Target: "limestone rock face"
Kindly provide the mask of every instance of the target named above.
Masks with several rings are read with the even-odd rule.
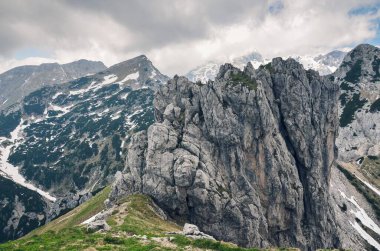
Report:
[[[380,49],[374,46],[366,44],[363,44],[358,46],[346,55],[341,65],[336,72],[331,75],[336,83],[340,85],[340,106],[339,110],[340,116],[340,126],[339,135],[337,139],[337,144],[339,151],[339,159],[343,161],[354,161],[359,158],[367,155],[380,156],[380,59]]]
[[[200,231],[198,227],[195,225],[187,223],[186,222],[183,228],[182,234],[188,237],[195,239],[207,239],[216,240],[211,236],[206,234]]]
[[[95,220],[97,221],[93,221],[88,224],[86,230],[90,232],[95,232],[101,230],[105,231],[109,231],[111,229],[110,227],[105,220]]]
[[[189,222],[196,225],[204,232],[222,240],[231,241],[244,246],[266,247],[271,246],[290,246],[310,250],[322,247],[340,247],[339,238],[336,228],[334,214],[329,202],[330,198],[328,191],[331,167],[336,155],[335,141],[338,125],[338,86],[314,71],[305,71],[301,65],[292,59],[284,60],[276,58],[271,63],[256,70],[249,63],[243,72],[229,64],[222,65],[216,80],[203,85],[194,84],[183,77],[175,77],[157,91],[154,102],[156,122],[148,130],[135,134],[130,141],[125,169],[117,174],[110,200],[133,193],[143,193],[151,196],[159,206],[167,212],[169,216],[182,222]]]

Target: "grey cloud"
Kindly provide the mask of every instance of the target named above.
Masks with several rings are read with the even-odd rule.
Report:
[[[201,1],[203,0],[184,1],[162,0],[142,1],[138,0],[122,1],[115,0],[105,1],[100,0],[90,1],[82,1],[68,0],[67,3],[75,8],[81,8],[85,11],[91,11],[94,13],[101,13],[111,17],[120,24],[133,33],[136,37],[136,44],[132,45],[129,49],[152,49],[153,47],[162,46],[183,41],[206,38],[210,35],[210,29],[215,26],[232,24],[248,18],[254,17],[262,13],[266,5],[265,1],[253,1],[245,0],[239,1],[221,0]]]
[[[1,25],[0,36],[1,43],[0,48],[0,55],[7,55],[13,50],[23,45],[34,46],[50,46],[58,45],[62,47],[64,42],[69,45],[86,46],[86,40],[95,37],[102,46],[101,36],[107,36],[107,34],[89,34],[85,21],[78,23],[77,18],[73,18],[74,13],[88,14],[84,18],[93,16],[110,18],[133,35],[133,39],[125,43],[124,51],[138,50],[140,51],[149,50],[175,43],[178,43],[200,39],[205,39],[212,35],[211,29],[218,26],[233,24],[249,18],[257,17],[263,14],[266,7],[265,1],[255,1],[243,0],[239,1],[219,0],[204,1],[200,0],[190,1],[153,0],[149,1],[134,0],[126,1],[111,0],[105,1],[100,0],[88,1],[66,0],[68,1],[17,0],[5,2],[0,1],[0,21]],[[90,17],[88,24],[92,22]],[[11,28],[16,25],[17,29]]]
[[[327,50],[360,42],[372,38],[376,32],[368,15],[349,17],[350,9],[376,4],[377,0],[264,0],[258,1],[250,0],[79,0],[12,0],[0,2],[0,70],[5,69],[4,65],[14,65],[18,62],[6,64],[25,48],[52,52],[50,60],[66,62],[84,57],[90,59],[101,60],[109,65],[142,53],[146,54],[167,74],[184,73],[192,67],[217,57],[227,57],[239,55],[256,50],[268,57],[304,53],[314,53],[318,50]]]

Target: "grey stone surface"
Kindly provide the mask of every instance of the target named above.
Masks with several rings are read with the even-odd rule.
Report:
[[[341,117],[348,103],[354,104],[359,102],[352,102],[354,95],[359,95],[359,99],[365,103],[352,114],[352,122],[347,125],[343,126],[339,129],[339,135],[337,139],[337,144],[339,151],[339,159],[343,161],[352,161],[366,155],[380,156],[380,110],[371,111],[371,105],[375,102],[380,100],[380,49],[374,46],[366,44],[363,44],[358,46],[346,55],[341,65],[333,75],[335,82],[341,86],[341,99],[339,112]]]
[[[321,247],[340,247],[333,209],[329,203],[330,197],[328,191],[331,167],[336,155],[335,140],[338,127],[338,86],[314,71],[305,71],[301,65],[292,59],[284,60],[277,58],[270,64],[255,71],[249,63],[243,74],[252,79],[250,84],[257,84],[257,89],[248,87],[237,80],[232,81],[231,74],[242,74],[239,69],[227,64],[222,66],[216,80],[205,85],[197,85],[182,77],[175,77],[157,91],[155,101],[156,123],[150,126],[147,132],[141,132],[133,136],[128,147],[128,156],[124,171],[117,174],[110,200],[133,193],[142,193],[150,195],[160,207],[166,211],[170,217],[195,224],[204,232],[222,240],[231,241],[244,246],[266,247],[273,246],[291,246],[311,250]]]
[[[111,229],[110,227],[105,220],[96,220],[89,223],[88,223],[86,228],[88,232],[94,232],[102,230],[105,231],[109,231]]]
[[[183,228],[182,234],[188,237],[195,239],[205,239],[216,240],[211,236],[206,234],[200,231],[198,227],[195,225],[187,223],[186,222]]]

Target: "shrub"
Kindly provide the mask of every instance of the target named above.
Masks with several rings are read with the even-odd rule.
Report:
[[[252,79],[251,78],[251,77],[246,74],[242,72],[238,72],[238,73],[231,74],[230,79],[231,80],[233,85],[241,84],[245,86],[249,89],[252,90],[256,90],[257,88],[257,84],[256,80]]]
[[[119,245],[124,244],[125,240],[121,238],[109,236],[107,236],[104,238],[104,242],[110,244]]]
[[[370,108],[370,112],[373,113],[380,111],[380,98],[378,99],[373,103],[371,104]]]
[[[366,99],[360,100],[360,94],[355,93],[350,101],[347,102],[345,108],[344,106],[343,111],[340,118],[340,126],[343,127],[347,126],[348,125],[353,121],[355,112],[359,109],[362,108],[367,101]]]
[[[357,83],[359,81],[361,74],[361,66],[363,62],[362,60],[357,60],[349,71],[346,73],[345,80],[352,83]]]

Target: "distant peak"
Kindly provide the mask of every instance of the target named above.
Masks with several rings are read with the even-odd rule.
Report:
[[[377,54],[377,56],[380,52],[380,50],[378,47],[368,44],[359,44],[347,54],[343,61],[345,62],[361,60],[364,58],[372,58],[373,60],[373,55]]]
[[[141,56],[137,56],[136,59],[139,58],[137,59],[148,60],[147,56],[145,55],[139,55]]]
[[[354,48],[351,52],[355,52],[358,51],[362,52],[371,51],[378,50],[380,49],[375,46],[368,44],[360,44]]]
[[[80,59],[69,63],[66,64],[76,63],[78,63],[87,62],[85,63],[89,62],[87,63],[100,62],[102,61],[96,61],[84,59]]]
[[[142,54],[143,55],[140,55],[125,61],[123,62],[136,62],[134,61],[142,62],[147,61],[151,62],[150,61],[147,56]]]

